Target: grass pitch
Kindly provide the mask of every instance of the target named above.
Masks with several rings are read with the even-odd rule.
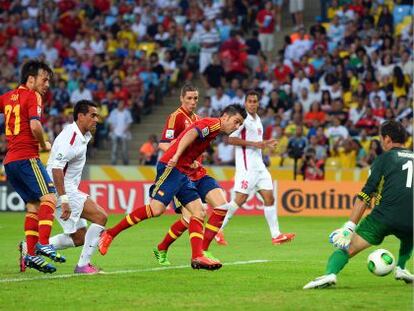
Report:
[[[302,287],[310,280],[323,274],[327,259],[333,250],[328,241],[328,235],[334,229],[342,225],[344,218],[312,218],[290,217],[279,219],[283,232],[294,232],[298,235],[292,243],[276,246],[271,245],[268,229],[263,216],[235,216],[225,231],[229,245],[225,247],[219,246],[213,242],[211,250],[225,264],[220,271],[194,271],[189,267],[190,250],[187,232],[170,248],[169,256],[172,266],[165,268],[159,266],[153,257],[152,249],[161,239],[177,216],[165,216],[144,222],[124,232],[116,239],[105,257],[95,254],[93,262],[104,269],[108,274],[92,276],[74,276],[73,273],[81,248],[61,251],[67,258],[67,264],[57,264],[58,271],[52,275],[44,275],[32,270],[22,273],[18,273],[17,256],[17,245],[23,234],[23,213],[2,213],[0,217],[0,310],[7,310],[85,310],[288,310],[413,310],[413,287],[394,280],[393,276],[377,277],[369,273],[366,264],[367,255],[375,248],[364,251],[352,260],[339,276],[336,288],[304,291]],[[389,236],[380,247],[390,250],[394,255],[398,255],[398,239]],[[111,215],[109,225],[116,223],[122,217]],[[60,232],[60,226],[55,222],[54,233]],[[408,266],[412,272],[412,258]]]

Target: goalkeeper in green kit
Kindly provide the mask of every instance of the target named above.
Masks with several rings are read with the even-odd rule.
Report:
[[[361,192],[359,193],[349,220],[343,227],[334,231],[330,236],[330,241],[337,249],[329,258],[325,275],[319,277],[305,285],[303,289],[322,288],[336,284],[337,275],[345,266],[352,257],[368,247],[381,244],[384,238],[389,235],[395,235],[400,241],[400,246],[398,260],[394,275],[396,280],[402,280],[408,283],[413,283],[414,277],[404,266],[411,256],[413,245],[413,171],[414,153],[410,150],[403,148],[407,133],[402,124],[396,121],[386,121],[381,125],[380,134],[381,143],[385,152],[376,158],[371,167],[369,177]],[[359,222],[365,210],[371,204],[371,198],[375,201],[375,205],[371,213]]]

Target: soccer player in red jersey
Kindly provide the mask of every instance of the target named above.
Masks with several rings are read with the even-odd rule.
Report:
[[[192,251],[191,266],[195,269],[217,270],[222,266],[220,262],[203,256],[203,229],[205,213],[201,200],[193,182],[189,178],[194,170],[194,162],[209,146],[212,140],[220,133],[230,134],[239,128],[246,116],[246,111],[239,105],[230,105],[224,109],[220,118],[207,118],[197,121],[181,133],[176,140],[161,158],[157,166],[157,173],[156,180],[150,190],[151,201],[149,205],[143,206],[136,209],[128,215],[116,225],[103,233],[100,240],[99,249],[102,254],[106,254],[109,247],[114,238],[122,231],[146,219],[159,216],[165,211],[166,207],[172,200],[174,196],[181,202],[183,206],[191,212],[189,227],[190,240]],[[222,215],[212,216],[216,221],[224,219],[226,210]]]
[[[194,184],[203,203],[206,202],[213,207],[213,212],[205,228],[203,243],[203,254],[210,259],[218,260],[207,250],[212,239],[221,226],[220,218],[214,215],[225,215],[227,210],[232,207],[227,205],[226,197],[224,192],[218,184],[215,179],[207,175],[205,168],[201,164],[201,159],[197,159],[192,165],[193,171],[189,178]],[[185,84],[181,90],[181,97],[180,95],[181,106],[173,113],[169,117],[166,122],[159,147],[164,152],[168,150],[174,140],[189,126],[200,118],[194,113],[198,100],[198,89],[190,84]],[[174,209],[176,213],[181,213],[182,217],[173,224],[164,238],[153,251],[156,258],[161,265],[170,265],[167,255],[168,247],[188,229],[190,219],[192,215],[187,209],[183,208],[180,202],[175,198],[173,202]]]
[[[26,266],[45,273],[52,273],[56,271],[55,267],[47,262],[41,255],[48,257],[56,262],[65,262],[65,258],[58,253],[49,243],[49,238],[53,223],[54,212],[56,204],[55,188],[43,165],[39,159],[39,149],[43,151],[49,151],[51,147],[50,143],[44,140],[44,134],[40,119],[42,108],[42,96],[47,92],[52,74],[52,70],[44,63],[33,59],[23,65],[21,72],[21,85],[16,89],[8,92],[0,96],[0,112],[5,114],[5,131],[7,143],[7,151],[4,161],[5,170],[8,180],[26,204],[27,211],[24,226],[28,253],[21,263],[21,269]],[[71,211],[64,211],[62,218],[68,218]]]

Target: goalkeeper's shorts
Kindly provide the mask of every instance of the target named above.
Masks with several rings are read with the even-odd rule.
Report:
[[[393,228],[379,221],[370,215],[368,215],[360,222],[355,232],[365,240],[372,245],[378,245],[382,243],[385,237],[389,235],[393,235],[402,241],[410,241],[410,239],[412,244],[413,237],[412,234],[404,231]]]

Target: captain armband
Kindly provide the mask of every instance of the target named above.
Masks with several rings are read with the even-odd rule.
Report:
[[[361,191],[362,192],[359,192],[357,196],[358,196],[358,198],[362,200],[362,201],[368,205],[370,204],[371,198],[370,196],[365,193]]]

